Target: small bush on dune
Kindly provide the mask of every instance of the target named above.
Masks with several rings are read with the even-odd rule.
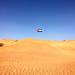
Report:
[[[65,39],[64,41],[66,41]]]
[[[18,40],[15,40],[16,43]]]
[[[0,43],[0,47],[4,46],[4,44],[2,43]]]

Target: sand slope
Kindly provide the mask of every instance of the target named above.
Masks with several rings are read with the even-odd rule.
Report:
[[[36,40],[29,38],[30,39],[16,40],[10,40],[2,39],[1,38],[0,43],[4,43],[4,46],[0,47],[0,75],[75,75],[75,40],[58,41],[54,41],[42,40]]]

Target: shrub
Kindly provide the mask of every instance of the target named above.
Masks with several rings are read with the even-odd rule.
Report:
[[[16,43],[18,40],[15,40]]]
[[[66,41],[65,39],[64,41]]]
[[[2,43],[0,43],[0,47],[4,46],[4,44]]]

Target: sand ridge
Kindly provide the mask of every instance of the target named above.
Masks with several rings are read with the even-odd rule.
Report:
[[[29,39],[15,40],[11,40],[7,39],[9,40],[4,39],[2,40],[1,38],[0,43],[1,43],[5,44],[3,45],[5,46],[0,47],[0,75],[75,75],[75,70],[74,72],[75,66],[75,40],[56,41],[46,40],[39,40],[28,38]]]

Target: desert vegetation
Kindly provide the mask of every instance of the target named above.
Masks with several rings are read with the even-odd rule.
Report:
[[[4,43],[0,43],[0,47],[4,46]]]

